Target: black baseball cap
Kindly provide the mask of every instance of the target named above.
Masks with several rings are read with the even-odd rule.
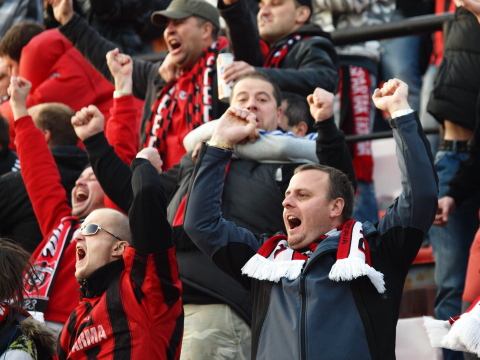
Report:
[[[151,16],[151,20],[154,25],[160,26],[164,26],[169,19],[183,19],[192,16],[196,16],[204,19],[210,22],[218,28],[220,28],[220,16],[217,8],[211,5],[207,2],[203,0],[173,0],[165,10],[157,11],[153,12]]]

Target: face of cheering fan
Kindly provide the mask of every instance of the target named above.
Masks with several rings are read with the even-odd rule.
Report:
[[[306,170],[297,173],[292,177],[288,186],[283,203],[283,218],[288,237],[288,243],[291,248],[296,249],[300,249],[304,248],[316,240],[322,235],[342,224],[343,199],[339,198],[335,199],[329,199],[330,179],[329,174],[325,172],[317,170]]]
[[[125,215],[115,210],[103,208],[94,211],[85,219],[79,231],[75,233],[76,247],[76,267],[75,276],[78,280],[87,278],[94,272],[104,265],[121,258],[131,238],[128,219]]]
[[[82,218],[86,216],[91,212],[96,209],[103,207],[104,193],[91,167],[87,167],[81,174],[77,180],[71,194],[72,208],[72,215]]]

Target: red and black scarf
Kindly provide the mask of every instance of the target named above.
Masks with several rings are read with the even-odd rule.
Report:
[[[173,121],[185,121],[191,129],[193,129],[208,121],[212,120],[212,95],[213,78],[215,71],[217,55],[228,43],[225,37],[221,37],[209,47],[191,69],[183,73],[180,78],[165,85],[152,107],[152,115],[146,126],[146,136],[144,147],[154,147],[158,149],[161,155],[166,153],[166,138],[171,125]],[[173,119],[178,105],[178,99],[184,100],[186,97],[187,103],[186,107],[182,113],[177,113],[178,119]]]
[[[294,34],[290,35],[286,41],[281,45],[276,47],[270,48],[268,46],[265,42],[261,42],[261,50],[264,56],[265,60],[263,66],[269,68],[280,68],[282,62],[289,52],[294,46],[298,42],[308,37],[300,34]]]

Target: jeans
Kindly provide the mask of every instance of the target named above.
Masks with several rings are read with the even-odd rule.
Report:
[[[357,186],[357,191],[355,197],[355,201],[353,213],[353,218],[361,222],[368,221],[375,223],[378,221],[378,209],[374,187],[374,183],[372,181],[371,183],[362,181],[358,181]]]
[[[416,111],[420,111],[420,94],[422,83],[422,71],[420,67],[419,59],[421,52],[422,41],[420,36],[406,36],[382,41],[382,52],[381,59],[382,79],[387,80],[395,77],[407,83],[409,87],[409,95],[408,100],[411,107]],[[402,20],[404,17],[397,13],[392,20],[395,21]]]
[[[435,257],[435,280],[437,287],[437,294],[435,304],[435,314],[436,318],[444,320],[461,313],[462,297],[470,246],[478,226],[477,213],[477,205],[475,199],[468,199],[451,213],[446,226],[432,226],[429,234]],[[451,151],[439,151],[436,156],[435,166],[439,179],[439,197],[444,196],[448,190],[450,181],[456,173],[462,161],[468,157],[468,153],[458,153]],[[444,350],[444,359],[463,359],[462,354],[458,352]]]

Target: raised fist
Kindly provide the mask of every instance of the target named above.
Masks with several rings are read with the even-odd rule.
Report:
[[[173,64],[170,54],[167,54],[159,69],[159,73],[163,80],[168,83],[168,82],[172,81],[177,80],[181,73],[180,70],[174,62]]]
[[[117,47],[116,49],[109,51],[106,55],[107,64],[115,82],[115,90],[120,91],[131,93],[132,91],[132,83],[133,61],[131,57],[125,54],[121,53]]]
[[[308,95],[307,100],[310,108],[310,112],[316,123],[317,122],[321,122],[330,118],[333,116],[333,110],[334,94],[320,88],[316,88],[312,94]]]
[[[104,131],[104,117],[97,107],[93,105],[89,105],[88,107],[84,107],[73,116],[71,120],[72,125],[78,137],[83,141],[88,138],[94,135]]]
[[[398,79],[391,79],[386,82],[380,89],[377,88],[374,92],[372,98],[375,105],[379,110],[385,111],[391,116],[395,111],[400,110],[409,109],[410,107],[407,100],[408,96],[408,88],[407,84]]]
[[[216,126],[213,134],[209,142],[210,145],[231,148],[235,145],[243,141],[256,139],[258,137],[256,129],[257,123],[255,114],[245,109],[229,107],[219,120]]]
[[[10,80],[10,84],[7,90],[8,94],[10,97],[10,103],[15,120],[16,120],[24,116],[28,115],[26,105],[27,98],[32,86],[30,82],[25,79],[20,77],[12,76]]]
[[[162,170],[163,162],[159,153],[157,149],[152,147],[146,147],[141,150],[137,153],[136,158],[143,158],[149,161],[156,170],[161,174]]]
[[[59,23],[63,25],[69,22],[72,17],[73,17],[74,13],[73,5],[72,0],[47,0],[50,5],[52,6],[53,12],[55,18]]]

